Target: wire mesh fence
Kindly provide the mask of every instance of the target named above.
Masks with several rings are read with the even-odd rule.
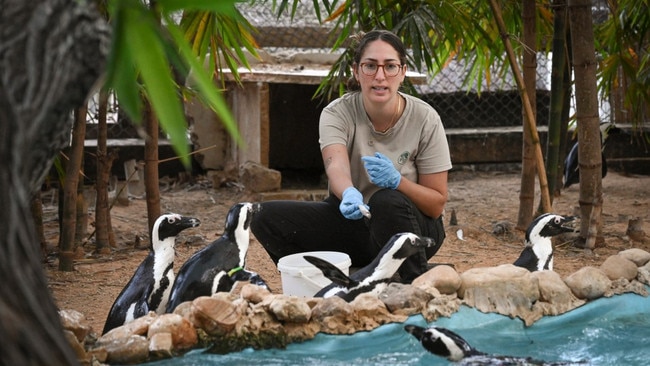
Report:
[[[501,73],[505,76],[488,84],[484,82],[480,85],[465,82],[469,74],[469,68],[461,62],[452,61],[443,69],[429,77],[425,84],[416,86],[417,91],[439,111],[447,128],[475,128],[495,126],[510,126],[522,124],[522,104],[515,81],[511,73]],[[291,17],[288,11],[280,17],[265,4],[247,4],[239,6],[240,11],[260,32],[255,38],[265,51],[271,54],[280,54],[288,49],[299,49],[303,51],[330,53],[335,31],[331,23],[321,24],[317,18],[311,2],[303,2],[296,10],[295,17]],[[538,125],[546,125],[548,120],[551,83],[551,62],[550,55],[539,54],[537,60],[537,93],[536,104]],[[600,100],[600,117],[603,122],[610,121],[610,108],[607,100]],[[602,18],[607,11],[606,2],[598,0],[594,2],[594,15]],[[575,100],[571,97],[571,115],[573,115]],[[497,70],[492,70],[492,75],[498,75]]]
[[[504,126],[516,126],[522,124],[522,105],[514,79],[509,72],[503,73],[504,77],[487,84],[478,85],[464,82],[468,78],[469,68],[461,62],[452,61],[443,69],[427,78],[427,83],[415,86],[420,95],[438,110],[447,128],[474,128]],[[290,55],[296,52],[330,55],[340,52],[332,49],[335,31],[331,23],[320,24],[310,0],[300,4],[292,18],[288,12],[278,17],[268,2],[240,3],[238,7],[241,13],[259,31],[254,35],[263,52],[274,56],[280,62],[292,63]],[[547,125],[550,97],[550,82],[551,66],[550,55],[539,54],[537,62],[537,93],[536,104],[538,125]],[[117,100],[112,96],[109,105],[109,138],[130,138],[139,136],[137,131],[120,112]],[[600,100],[600,119],[604,122],[610,121],[610,108],[607,100]],[[90,101],[88,122],[95,123],[97,113],[96,98]],[[606,9],[604,3],[596,1],[594,13],[602,14]],[[89,138],[93,138],[93,129],[89,128]],[[572,110],[575,103],[572,97]]]

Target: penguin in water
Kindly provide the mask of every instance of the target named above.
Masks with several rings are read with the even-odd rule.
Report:
[[[418,340],[427,351],[438,356],[444,357],[458,365],[504,365],[519,366],[532,365],[547,366],[578,365],[585,364],[585,361],[573,362],[547,362],[529,357],[521,357],[494,355],[490,355],[484,352],[479,351],[466,342],[460,335],[448,329],[440,327],[433,326],[426,328],[414,325],[405,325],[404,329]]]
[[[435,246],[435,242],[432,238],[421,237],[413,233],[399,233],[392,236],[374,260],[348,277],[342,270],[327,261],[313,256],[306,255],[302,257],[321,270],[324,276],[333,282],[316,293],[313,297],[325,297],[338,296],[349,302],[353,300],[362,293],[371,293],[377,296],[387,287],[392,277],[406,259],[426,247]]]
[[[152,229],[151,249],[148,255],[141,263],[130,280],[117,297],[110,310],[102,334],[103,334],[132,320],[145,315],[151,310],[161,314],[165,310],[174,278],[173,265],[175,253],[174,247],[176,236],[185,229],[199,226],[200,222],[197,218],[187,217],[172,213],[168,213],[161,216],[156,220]]]
[[[576,218],[572,216],[563,216],[551,213],[547,213],[539,216],[531,222],[526,232],[525,239],[525,247],[518,258],[514,263],[514,265],[528,269],[530,271],[553,270],[553,252],[552,237],[567,232],[573,232],[575,228],[565,225],[573,221]]]
[[[257,273],[245,270],[245,261],[250,239],[250,225],[253,215],[260,210],[261,205],[246,202],[233,205],[228,212],[225,223],[225,229],[223,235],[190,257],[183,265],[179,271],[172,289],[169,301],[166,308],[166,312],[170,313],[180,304],[186,301],[190,301],[200,296],[209,296],[218,292],[230,292],[237,281],[247,281],[268,289],[267,284]]]

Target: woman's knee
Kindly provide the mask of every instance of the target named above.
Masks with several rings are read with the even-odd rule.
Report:
[[[368,203],[371,209],[371,211],[380,214],[394,214],[402,210],[409,210],[410,203],[407,197],[398,191],[388,189],[384,189],[373,194]]]

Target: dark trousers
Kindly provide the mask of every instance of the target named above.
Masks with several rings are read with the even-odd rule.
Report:
[[[395,233],[408,232],[435,239],[436,245],[408,258],[402,265],[398,272],[403,283],[408,283],[427,270],[427,262],[439,249],[445,237],[442,217],[434,219],[425,215],[403,194],[394,190],[383,189],[374,194],[368,203],[372,217],[359,220],[348,220],[339,211],[340,200],[333,195],[320,202],[296,201],[270,201],[261,203],[262,209],[254,216],[250,229],[276,264],[281,257],[292,254],[311,251],[337,251],[346,253],[350,256],[353,267],[362,267],[370,263]]]

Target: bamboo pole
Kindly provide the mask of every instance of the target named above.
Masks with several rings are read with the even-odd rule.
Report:
[[[536,128],[536,119],[532,109],[531,103],[527,94],[524,81],[518,66],[510,40],[505,28],[500,8],[495,0],[490,0],[490,5],[494,14],[501,36],[505,45],[508,58],[518,87],[525,113],[527,118],[525,119],[529,126],[531,134],[532,142],[534,148],[535,158],[540,187],[542,209],[546,213],[551,211],[551,206],[544,160],[542,153],[538,132]]]

